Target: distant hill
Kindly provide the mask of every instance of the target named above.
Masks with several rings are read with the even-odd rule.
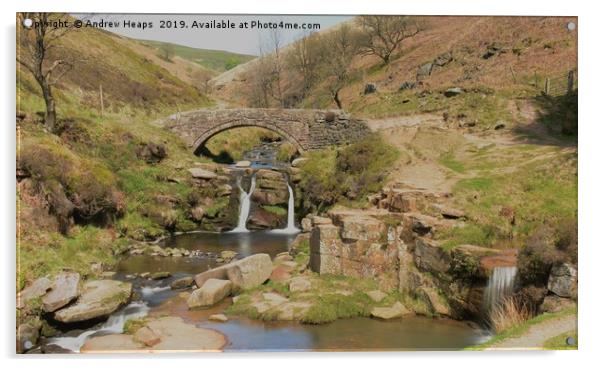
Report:
[[[162,46],[167,45],[172,48],[174,55],[186,60],[194,62],[208,69],[218,72],[224,72],[255,58],[255,56],[235,53],[225,51],[215,50],[199,49],[176,44],[157,41],[139,41],[144,45],[155,48],[158,52]]]

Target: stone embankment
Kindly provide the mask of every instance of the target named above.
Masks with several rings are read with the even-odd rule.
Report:
[[[433,314],[456,318],[474,317],[480,315],[483,293],[489,274],[494,266],[513,266],[516,261],[516,253],[469,245],[461,245],[448,250],[436,238],[436,233],[465,225],[466,213],[447,204],[449,194],[411,188],[398,189],[386,189],[370,198],[373,209],[333,209],[324,217],[311,216],[302,220],[303,231],[310,232],[310,268],[317,273],[376,279],[382,291],[389,292],[395,290],[421,300],[427,304]]]

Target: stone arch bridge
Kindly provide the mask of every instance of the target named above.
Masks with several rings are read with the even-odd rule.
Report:
[[[197,153],[201,150],[206,142],[213,136],[219,133],[233,128],[254,126],[264,128],[276,132],[294,145],[299,152],[324,148],[331,145],[339,145],[352,142],[369,133],[371,129],[361,120],[353,119],[341,111],[312,110],[302,109],[263,109],[242,108],[238,109],[205,109],[174,114],[159,122],[159,124],[181,136],[186,143]]]

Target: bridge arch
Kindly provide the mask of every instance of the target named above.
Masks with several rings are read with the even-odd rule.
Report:
[[[275,132],[293,145],[299,153],[303,153],[305,150],[301,143],[290,133],[282,128],[273,123],[265,121],[250,121],[243,119],[239,120],[229,121],[222,123],[202,132],[194,142],[192,148],[195,153],[199,152],[210,138],[222,132],[232,129],[246,127],[258,127]]]

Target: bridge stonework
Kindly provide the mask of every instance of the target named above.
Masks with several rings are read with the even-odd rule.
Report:
[[[185,142],[197,153],[211,137],[221,132],[232,128],[250,126],[261,127],[276,132],[290,142],[301,152],[323,148],[333,145],[340,145],[353,142],[371,132],[363,121],[351,118],[340,111],[313,110],[301,109],[263,109],[242,108],[238,109],[206,109],[175,114],[159,123],[182,137]]]

